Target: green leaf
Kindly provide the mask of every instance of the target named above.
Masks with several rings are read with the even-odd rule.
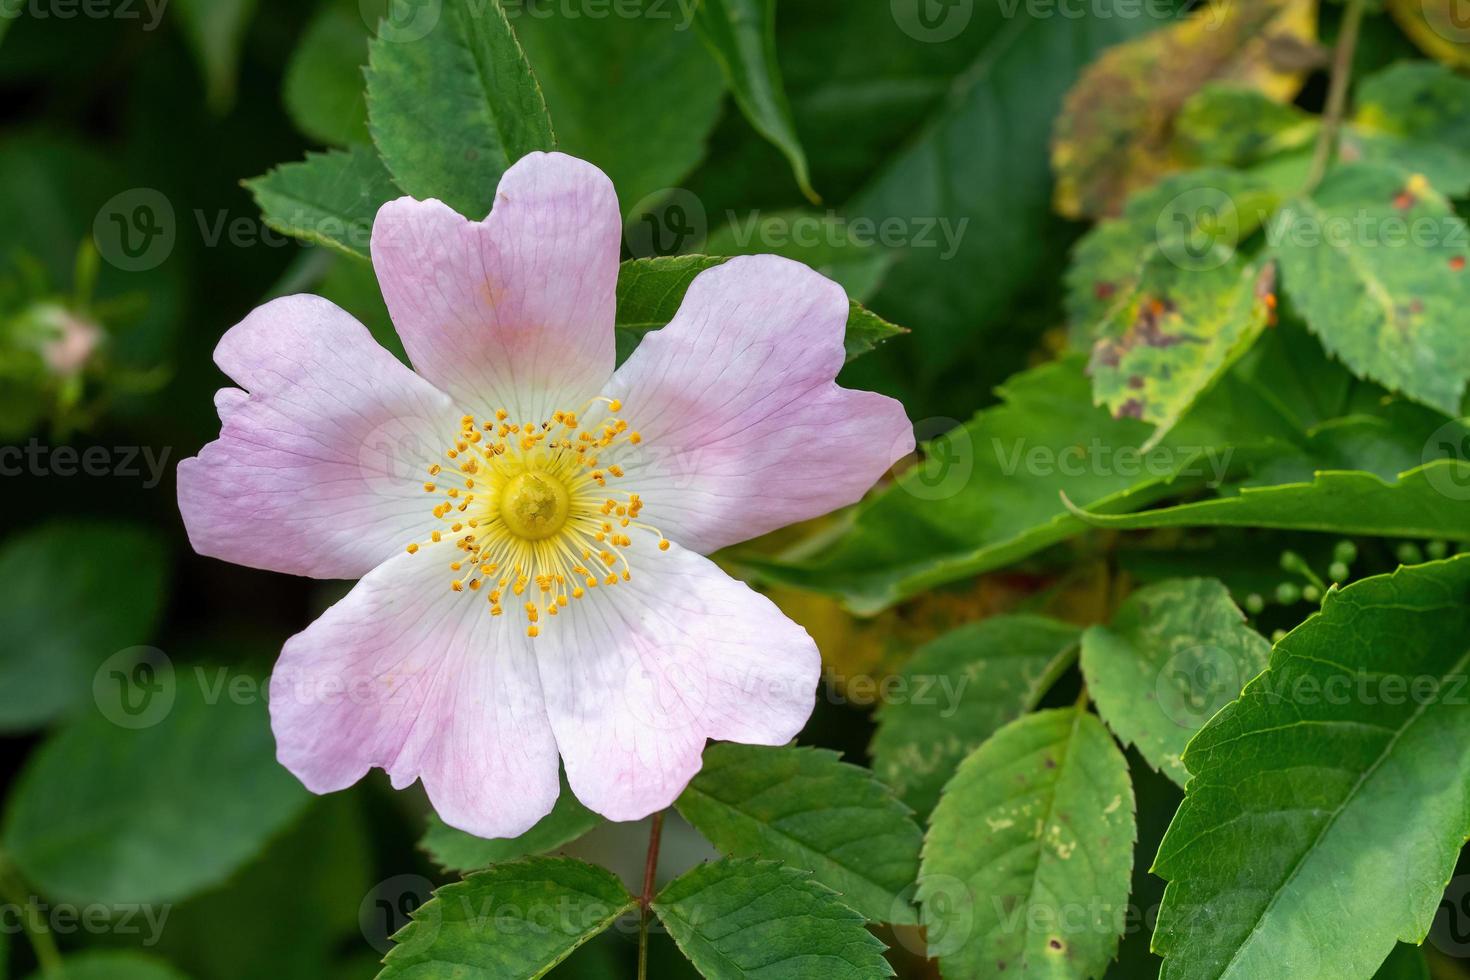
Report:
[[[1364,79],[1357,88],[1355,121],[1358,126],[1420,141],[1442,144],[1470,154],[1470,81],[1441,65],[1430,62],[1403,61]]]
[[[411,977],[450,976],[476,980],[535,980],[636,905],[616,875],[604,869],[566,858],[534,857],[477,872],[436,890],[433,898],[412,912],[412,921],[394,937],[396,944],[385,958],[380,980]]]
[[[1110,626],[1091,626],[1082,636],[1081,665],[1088,688],[1101,716],[1124,744],[1135,745],[1148,763],[1182,786],[1188,779],[1181,757],[1191,737],[1218,710],[1237,696],[1246,682],[1265,669],[1271,644],[1247,624],[1225,586],[1216,579],[1171,579],[1148,586],[1130,595],[1117,611]]]
[[[931,956],[938,956],[944,975],[979,980],[1001,977],[1084,978],[1099,977],[1115,954],[1126,913],[1136,833],[1134,797],[1126,761],[1100,721],[1080,707],[1039,712],[1011,722],[967,758],[947,787],[932,817],[924,849],[919,891]]]
[[[1158,426],[1142,447],[1146,451],[1156,444],[1219,378],[1249,349],[1270,321],[1274,292],[1274,267],[1248,265],[1238,255],[1206,260],[1197,265],[1161,251],[1144,264],[1133,294],[1102,322],[1089,366],[1095,399],[1120,417],[1138,418]]]
[[[1433,189],[1381,166],[1345,166],[1330,175],[1311,197],[1290,202],[1273,220],[1271,234],[1286,291],[1310,328],[1329,351],[1357,374],[1453,416],[1457,415],[1470,375],[1470,338],[1460,321],[1470,302],[1470,235],[1447,201]]]
[[[1227,83],[1211,83],[1186,101],[1174,123],[1175,138],[1188,156],[1199,163],[1230,167],[1246,167],[1282,153],[1311,147],[1318,130],[1317,118],[1293,105],[1275,100],[1258,90]]]
[[[680,813],[725,856],[769,858],[812,873],[816,880],[837,892],[843,902],[872,921],[917,924],[916,915],[904,894],[916,880],[922,835],[909,810],[866,770],[842,762],[836,753],[815,748],[790,746],[775,748],[724,743],[707,747],[702,769],[675,803]]]
[[[1344,161],[1377,163],[1394,168],[1404,176],[1422,173],[1435,188],[1456,197],[1470,192],[1470,141],[1460,124],[1458,102],[1465,101],[1465,93],[1453,85],[1436,92],[1440,80],[1432,76],[1443,69],[1421,73],[1415,64],[1403,63],[1364,80],[1358,91],[1358,112],[1339,131],[1339,158]],[[1177,137],[1189,157],[1200,163],[1234,167],[1254,167],[1258,176],[1294,174],[1294,192],[1305,179],[1320,126],[1319,118],[1290,105],[1283,105],[1258,92],[1229,85],[1207,87],[1185,105],[1176,124]]]
[[[419,845],[438,866],[448,871],[463,872],[479,869],[525,856],[541,854],[555,850],[587,833],[601,822],[601,818],[584,807],[572,793],[563,774],[560,794],[552,810],[527,832],[513,839],[484,839],[448,826],[435,814],[431,814],[427,830]]]
[[[1080,70],[1111,44],[1143,34],[1160,23],[1148,16],[1122,15],[1106,2],[1065,18],[1028,14],[1007,18],[994,6],[994,21],[980,20],[985,4],[975,4],[976,20],[965,29],[986,42],[923,121],[845,208],[847,215],[880,223],[897,218],[912,234],[872,304],[898,323],[925,325],[912,346],[917,368],[903,370],[904,383],[919,388],[933,377],[992,345],[999,331],[1013,331],[1016,309],[1034,288],[1053,289],[1059,261],[1070,235],[1051,215],[1052,187],[1047,163],[1052,125],[1065,94]],[[884,88],[868,97],[878,99],[891,93]]]
[[[959,763],[1003,725],[1035,708],[1044,694],[1075,659],[1079,629],[1039,615],[997,615],[953,630],[921,646],[901,670],[897,688],[903,695],[884,700],[877,712],[877,728],[871,747],[875,772],[921,815],[929,814]]]
[[[357,794],[339,793],[312,802],[302,818],[220,886],[170,909],[165,923],[156,917],[159,940],[153,950],[198,977],[230,977],[246,980],[323,980],[346,939],[363,946],[359,912],[376,879],[374,854]],[[282,922],[291,923],[290,955],[282,955],[280,931]],[[139,927],[145,946],[152,946],[147,919]],[[372,975],[370,969],[355,976]]]
[[[753,127],[784,154],[804,195],[815,204],[821,200],[811,185],[807,159],[791,115],[775,49],[776,0],[697,0],[694,25],[720,66],[743,114]]]
[[[1235,457],[1248,457],[1247,439],[1257,438],[1256,407],[1235,387],[1218,386],[1194,414],[1148,455],[1136,449],[1150,434],[1147,426],[1133,419],[1114,419],[1091,403],[1090,387],[1078,359],[1073,356],[1014,376],[1001,391],[1005,403],[982,411],[969,422],[925,444],[920,464],[900,475],[895,484],[860,504],[843,532],[814,555],[775,560],[740,554],[739,560],[763,576],[793,586],[839,595],[854,612],[870,613],[934,585],[1001,567],[1080,532],[1085,525],[1066,510],[1060,495],[1091,500],[1090,510],[1111,512],[1138,508],[1166,493],[1224,479]],[[1238,446],[1226,449],[1216,421],[1223,418]]]
[[[908,333],[907,329],[896,325],[875,314],[854,300],[850,300],[849,314],[844,341],[846,361],[850,362],[861,355],[872,351],[890,339]]]
[[[263,176],[244,182],[251,191],[267,225],[278,231],[362,259],[368,258],[372,226],[379,207],[402,194],[370,147],[354,146],[347,150],[335,150],[324,153],[308,153],[305,161],[280,165]]]
[[[395,18],[380,23],[378,35],[370,44],[367,96],[370,131],[384,163],[399,187],[416,199],[438,198],[472,220],[488,215],[500,177],[517,159],[533,151],[556,148],[543,96],[498,0],[398,0]]]
[[[91,951],[65,956],[59,969],[50,971],[40,970],[32,974],[29,980],[186,980],[185,976],[163,960],[136,952],[109,952]]]
[[[304,134],[327,145],[340,146],[369,143],[363,70],[367,62],[368,34],[361,14],[337,5],[322,6],[312,19],[290,58],[283,81],[283,101],[294,123]]]
[[[208,102],[216,112],[223,113],[234,102],[239,56],[245,33],[256,6],[256,0],[176,0],[175,7],[183,22],[184,32],[205,75]]]
[[[115,653],[151,642],[165,592],[169,562],[157,535],[136,526],[82,521],[50,523],[9,537],[0,550],[0,624],[6,638],[0,657],[0,730],[16,732],[40,726],[89,702],[95,673],[104,660]]]
[[[664,326],[673,318],[690,284],[699,273],[728,261],[726,256],[686,255],[629,260],[621,264],[619,272],[616,319],[619,362],[627,357],[646,333]],[[872,350],[884,341],[907,332],[872,313],[851,300],[844,347],[848,361]]]
[[[1208,526],[1258,527],[1397,537],[1443,538],[1470,542],[1470,515],[1463,503],[1470,498],[1470,464],[1462,459],[1441,459],[1401,474],[1397,481],[1387,481],[1373,473],[1353,471],[1319,471],[1311,482],[1287,483],[1274,486],[1244,487],[1236,494],[1122,515],[1105,515],[1090,509],[1073,509],[1078,516],[1095,526],[1119,529]]]
[[[661,0],[621,0],[613,16],[596,17],[570,8],[568,15],[555,15],[556,4],[535,12],[522,4],[507,11],[544,94],[561,150],[596,163],[612,179],[624,208],[633,209],[652,193],[677,185],[705,156],[707,139],[719,117],[725,88],[721,73],[682,18],[680,5]]]
[[[1470,89],[1470,82],[1440,65],[1426,62],[1400,62],[1363,80],[1356,93],[1357,110],[1351,125],[1346,128],[1340,154],[1344,160],[1360,159],[1394,166],[1403,175],[1422,173],[1436,189],[1455,198],[1470,194]]]
[[[50,738],[29,760],[7,805],[3,841],[12,860],[45,894],[70,901],[109,903],[174,902],[217,884],[254,856],[304,809],[311,797],[292,775],[278,765],[264,700],[235,698],[204,682],[208,674],[175,675],[166,663],[153,671],[117,672],[125,687],[107,702],[99,691],[99,710],[81,716]]]
[[[884,946],[864,928],[864,918],[803,872],[771,862],[746,859],[725,859],[697,866],[668,885],[651,905],[682,951],[707,980],[820,977],[826,980],[865,980],[894,975],[882,956]]]
[[[1269,670],[1257,678],[1191,742],[1183,759],[1191,774],[1186,796],[1155,859],[1155,873],[1169,881],[1154,937],[1154,949],[1164,956],[1163,980],[1269,976],[1324,978],[1372,975],[1400,939],[1417,941],[1425,937],[1470,826],[1470,714],[1464,702],[1470,623],[1470,555],[1366,579],[1326,595],[1321,611],[1275,644]]]

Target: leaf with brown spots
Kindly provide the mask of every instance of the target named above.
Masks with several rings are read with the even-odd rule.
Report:
[[[1249,264],[1236,253],[1160,251],[1145,262],[1134,292],[1102,323],[1089,366],[1095,401],[1108,407],[1117,418],[1138,418],[1158,426],[1143,448],[1150,449],[1252,344],[1269,323],[1275,303],[1273,266]]]
[[[1126,912],[1136,834],[1134,797],[1126,760],[1097,717],[1077,707],[1033,713],[1007,725],[966,759],[935,808],[924,850],[918,891],[931,955],[939,959],[945,976],[978,980],[1018,976],[1034,980],[1081,980],[1101,976],[1114,955]]]
[[[1269,234],[1281,269],[1283,287],[1308,326],[1328,351],[1355,373],[1449,415],[1458,415],[1470,375],[1470,333],[1465,330],[1465,313],[1470,307],[1470,277],[1463,268],[1470,251],[1470,234],[1447,200],[1421,177],[1404,178],[1400,172],[1380,166],[1350,165],[1333,172],[1311,196],[1293,201],[1278,213]]]
[[[1066,278],[1066,302],[1074,344],[1083,348],[1095,341],[1108,313],[1130,298],[1146,259],[1160,251],[1190,266],[1226,260],[1252,237],[1299,184],[1286,189],[1251,173],[1217,167],[1210,167],[1168,177],[1152,187],[1131,196],[1121,217],[1103,220],[1077,244]]]
[[[1234,3],[1211,5],[1175,25],[1111,49],[1089,67],[1070,91],[1055,129],[1051,160],[1056,174],[1055,206],[1058,213],[1074,218],[1116,215],[1129,194],[1188,164],[1174,141],[1174,120],[1188,99],[1208,83],[1224,81],[1258,90],[1281,102],[1294,97],[1306,70],[1316,62],[1316,0],[1240,0]]]

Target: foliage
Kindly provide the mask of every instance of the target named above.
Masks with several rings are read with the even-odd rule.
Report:
[[[0,976],[223,980],[468,977],[947,978],[1437,980],[1465,975],[1463,846],[1470,832],[1466,640],[1470,619],[1470,301],[1470,42],[1453,0],[1264,0],[1195,4],[817,0],[201,0],[129,5],[0,0],[0,467],[10,504],[0,533],[0,727],[12,741],[0,825]],[[311,291],[340,304],[404,359],[371,265],[373,219],[387,200],[435,197],[476,221],[492,210],[498,178],[528,152],[583,156],[611,176],[625,220],[615,328],[619,361],[673,320],[694,277],[738,255],[776,253],[817,268],[849,293],[844,383],[901,399],[920,448],[853,507],[715,555],[813,634],[825,663],[814,716],[792,745],[706,745],[700,770],[654,823],[614,824],[580,804],[565,776],[555,809],[519,838],[482,840],[444,823],[417,792],[389,796],[377,780],[317,801],[276,762],[265,680],[282,641],[343,594],[339,585],[268,576],[194,556],[177,521],[171,470],[218,430],[211,354],[223,331],[268,297]]]

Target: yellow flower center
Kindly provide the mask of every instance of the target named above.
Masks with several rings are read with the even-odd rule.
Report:
[[[635,493],[607,489],[610,483],[625,476],[621,466],[599,460],[622,446],[639,444],[641,437],[613,414],[622,408],[617,400],[598,399],[583,408],[600,405],[604,418],[587,427],[575,412],[556,412],[548,421],[515,423],[503,409],[485,422],[467,414],[443,464],[429,466],[424,491],[444,497],[432,510],[441,527],[431,532],[429,541],[409,543],[406,550],[413,555],[426,546],[449,541],[460,554],[448,563],[454,592],[485,592],[491,615],[502,615],[507,598],[524,606],[529,636],[536,637],[543,617],[553,617],[589,590],[631,579],[632,570],[625,552],[633,543],[626,530],[636,527],[656,533],[661,551],[670,545],[659,530],[639,520],[644,501]]]
[[[540,540],[556,534],[565,524],[569,515],[570,501],[567,489],[558,477],[538,471],[530,470],[512,477],[500,491],[499,516],[511,533],[527,540]]]

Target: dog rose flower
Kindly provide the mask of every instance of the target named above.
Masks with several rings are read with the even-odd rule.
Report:
[[[316,793],[342,789],[381,767],[399,789],[419,778],[444,822],[483,837],[518,836],[549,812],[559,792],[558,755],[575,795],[611,820],[637,819],[668,805],[698,770],[706,739],[782,745],[796,735],[812,711],[820,664],[813,640],[765,598],[725,574],[703,554],[854,502],[913,444],[909,420],[895,400],[836,386],[849,305],[842,288],[800,264],[773,256],[736,257],[694,279],[676,316],[615,370],[614,320],[622,221],[611,182],[594,166],[561,154],[528,155],[503,175],[490,216],[471,223],[437,200],[398,199],[380,209],[372,232],[372,261],[395,327],[416,370],[405,368],[344,311],[316,296],[290,296],[262,305],[221,339],[215,360],[237,385],[218,392],[221,436],[179,467],[179,507],[196,551],[243,565],[318,578],[361,579],[350,593],[284,646],[269,689],[279,760]]]

